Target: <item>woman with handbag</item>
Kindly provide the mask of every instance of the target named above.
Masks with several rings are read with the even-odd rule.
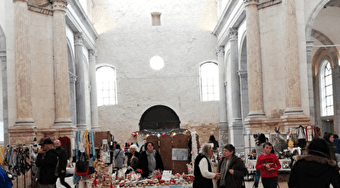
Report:
[[[235,155],[235,148],[233,145],[229,144],[223,148],[223,157],[219,164],[218,172],[220,173],[220,178],[217,183],[218,187],[221,188],[241,188],[245,187],[244,180],[244,176],[248,175],[247,174],[247,170],[243,161]]]
[[[118,169],[121,169],[123,166],[125,155],[124,151],[121,149],[120,144],[116,144],[115,150],[113,152],[114,159],[115,163],[115,167]]]

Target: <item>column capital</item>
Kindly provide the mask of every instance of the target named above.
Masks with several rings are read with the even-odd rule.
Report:
[[[247,78],[248,72],[247,74],[247,70],[238,70],[238,75],[242,78]]]
[[[238,31],[236,29],[232,28],[231,28],[228,30],[229,40],[237,40],[238,38],[237,39],[238,35]]]
[[[308,41],[306,41],[306,52],[310,54],[312,51],[313,45],[315,44],[312,44],[316,41],[310,40]]]
[[[259,1],[260,0],[243,0],[243,1],[245,5],[245,6],[252,5],[258,5]]]
[[[219,46],[215,48],[215,52],[217,57],[223,57],[225,53],[224,46]]]
[[[97,50],[93,49],[89,50],[89,60],[91,61],[95,61],[97,58]]]
[[[79,32],[74,35],[75,45],[83,45],[84,36],[82,32]]]
[[[52,2],[53,11],[65,11],[66,9],[67,4],[67,0],[49,0],[50,2],[51,4]]]

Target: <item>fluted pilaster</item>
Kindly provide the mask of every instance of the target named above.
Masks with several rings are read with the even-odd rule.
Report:
[[[286,74],[285,79],[286,77],[286,83],[285,87],[286,91],[286,107],[285,111],[284,116],[287,115],[302,114],[301,100],[300,73],[298,39],[297,27],[296,8],[295,0],[285,0],[285,20],[284,24],[285,34],[285,55],[286,65],[285,70]]]
[[[72,124],[70,117],[70,104],[69,93],[68,58],[67,49],[66,32],[65,13],[67,4],[67,0],[52,0],[53,14],[53,44],[54,50],[53,48],[54,56],[54,74],[55,96],[55,126],[71,126]]]
[[[309,103],[310,116],[311,124],[314,125],[315,125],[315,113],[314,96],[313,75],[312,54],[312,50],[314,41],[306,41],[306,45],[307,67],[308,85]]]
[[[98,107],[97,100],[98,102],[97,96],[96,77],[96,54],[95,50],[90,50],[89,58],[90,68],[90,73],[91,91],[91,97],[90,95],[91,101],[91,118],[92,122],[91,129],[94,130],[99,130],[98,119]]]
[[[33,119],[32,108],[31,94],[32,84],[32,77],[30,53],[28,37],[29,33],[29,19],[26,0],[14,0],[14,27],[15,53],[15,70],[16,92],[16,119],[15,126],[23,126],[34,127],[36,126]]]
[[[248,80],[249,102],[249,109],[248,120],[254,118],[261,118],[265,116],[263,109],[264,108],[263,101],[263,93],[262,70],[261,54],[260,37],[259,19],[258,12],[258,0],[244,0],[246,11],[247,33],[247,58]]]

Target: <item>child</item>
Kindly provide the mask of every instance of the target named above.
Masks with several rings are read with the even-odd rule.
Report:
[[[276,188],[278,183],[277,172],[281,167],[281,165],[277,156],[273,153],[272,152],[272,144],[268,142],[264,143],[263,148],[264,153],[260,155],[259,156],[257,160],[256,167],[256,169],[261,171],[261,175],[263,187],[266,188]]]

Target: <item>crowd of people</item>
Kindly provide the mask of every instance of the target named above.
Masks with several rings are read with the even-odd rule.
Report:
[[[290,173],[288,184],[288,188],[324,188],[329,187],[331,183],[334,188],[340,188],[340,178],[338,165],[340,153],[340,140],[336,134],[329,133],[325,133],[323,137],[313,138],[311,142],[307,144],[305,152],[301,155],[294,156],[294,161]],[[231,143],[221,147],[222,157],[218,159],[216,169],[213,160],[214,153],[218,152],[219,145],[214,136],[211,135],[209,141],[200,147],[200,151],[194,162],[194,177],[193,188],[245,188],[244,177],[249,173],[243,160],[235,154],[235,148]],[[36,164],[38,171],[35,177],[41,188],[55,188],[57,177],[62,185],[67,188],[72,187],[65,182],[66,172],[66,168],[68,161],[68,154],[66,149],[62,148],[60,140],[53,141],[48,138],[40,142],[41,147],[36,160]],[[132,144],[126,152],[116,143],[113,150],[114,166],[118,170],[124,167],[131,171],[142,171],[142,177],[146,178],[156,170],[163,171],[164,167],[162,158],[160,154],[154,147],[154,143],[145,141],[144,145],[139,149],[138,145]],[[281,167],[280,161],[274,152],[273,146],[263,134],[255,135],[256,141],[255,147],[256,155],[256,170],[253,188],[258,188],[260,177],[264,188],[274,188],[278,187],[278,171]]]

